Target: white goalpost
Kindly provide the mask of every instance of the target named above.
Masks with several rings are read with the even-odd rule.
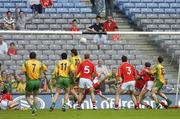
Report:
[[[125,32],[127,31],[122,31],[110,32],[98,33],[82,31],[66,31],[58,30],[54,31],[50,30],[27,30],[23,31],[19,30],[21,31],[13,30],[0,30],[0,33],[1,35],[6,34],[33,34],[37,35],[39,34],[56,35],[75,35],[92,34],[101,34],[114,35],[118,34],[123,35],[180,35],[180,32],[158,32],[160,31],[156,32],[136,31]],[[179,95],[180,79],[180,56],[179,58],[178,75],[177,80],[176,97],[175,101],[175,105],[178,105]]]

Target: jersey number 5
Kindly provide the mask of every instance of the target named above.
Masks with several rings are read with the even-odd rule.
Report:
[[[90,66],[85,66],[84,69],[84,73],[88,74],[90,72],[89,67]]]

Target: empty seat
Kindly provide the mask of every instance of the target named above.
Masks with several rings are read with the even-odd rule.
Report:
[[[165,13],[169,14],[173,14],[176,13],[176,10],[172,8],[166,8],[165,11]]]
[[[18,45],[25,45],[23,44],[28,45],[29,43],[29,41],[27,40],[19,40],[18,43]]]
[[[169,3],[159,3],[159,8],[169,8],[169,6],[170,8]]]
[[[158,4],[156,3],[151,3],[153,2],[147,4],[147,8],[158,8]]]
[[[111,48],[111,46],[109,45],[100,45],[100,49],[105,50],[110,50]]]
[[[116,61],[114,60],[105,60],[105,64],[108,65],[117,65]]]
[[[153,23],[156,24],[163,24],[164,23],[163,19],[153,19]]]
[[[49,48],[49,46],[47,45],[39,45],[38,44],[37,49],[42,50],[48,50]]]
[[[85,50],[86,48],[86,46],[84,45],[75,45],[75,48],[78,50]]]
[[[50,18],[54,19],[58,19],[62,18],[62,15],[60,14],[50,14]],[[48,18],[49,18],[49,17],[48,16]]]
[[[66,3],[63,3],[63,7],[65,8],[69,8],[67,7],[72,8],[74,7],[74,3],[68,3],[70,2]]]
[[[48,60],[48,56],[46,55],[38,55],[37,58],[41,60]]]
[[[116,50],[109,50],[105,51],[105,54],[113,55],[117,54]]]
[[[61,46],[57,44],[58,45],[54,44],[52,45],[50,45],[49,48],[53,50],[60,50],[61,48]]]
[[[59,60],[60,58],[60,56],[58,55],[50,55],[49,58],[49,60]]]
[[[153,9],[153,13],[157,14],[155,13],[162,14],[164,13],[164,9],[160,8],[155,8]]]
[[[49,25],[47,24],[38,24],[38,29],[45,30],[45,29],[49,29]]]
[[[47,24],[55,24],[56,23],[55,19],[44,19],[44,23]]]
[[[159,29],[165,29],[163,30],[167,29],[170,29],[170,26],[166,24],[160,24],[159,27]]]
[[[35,50],[36,48],[36,46],[34,45],[25,45],[25,49],[28,50]]]
[[[60,30],[61,29],[61,25],[57,24],[50,24],[49,26],[51,30]]]
[[[56,19],[56,23],[59,24],[57,23],[61,24],[64,24],[68,23],[67,19]]]
[[[73,14],[62,14],[62,18],[74,18]]]
[[[90,8],[80,8],[81,13],[91,13],[92,11],[92,9]]]
[[[101,50],[94,50],[93,49],[92,54],[97,55],[101,55],[105,53]]]
[[[104,54],[100,55],[99,54],[99,58],[104,60],[108,60],[111,59],[110,55]]]
[[[29,54],[29,51],[27,50],[17,50],[17,54],[20,55],[24,55]]]
[[[37,29],[37,26],[33,24],[27,24],[26,27],[26,29],[30,29],[33,30]]]
[[[47,45],[52,44],[54,44],[54,41],[52,40],[43,40],[42,43],[43,44]]]
[[[46,8],[45,11],[45,13],[56,13],[56,9],[54,8]]]
[[[69,12],[68,8],[57,8],[57,13],[68,13]]]
[[[36,40],[36,35],[26,35],[25,38],[25,40]]]
[[[37,45],[42,43],[41,40],[30,40],[30,44],[32,44]]]
[[[37,39],[39,39],[43,40],[48,39],[48,35],[37,35]]]
[[[97,45],[89,45],[88,44],[87,49],[92,50],[97,50],[97,48],[98,50]]]
[[[157,19],[158,17],[158,15],[156,14],[147,14],[147,18],[150,19]]]
[[[13,55],[12,57],[11,55],[11,60],[22,60],[22,56],[20,55]]]
[[[62,49],[66,50],[70,50],[74,48],[73,45],[64,45],[63,44]]]

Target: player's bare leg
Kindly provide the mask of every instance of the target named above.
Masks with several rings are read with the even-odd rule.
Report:
[[[85,89],[80,88],[78,98],[78,104],[77,109],[80,110],[81,108],[82,98],[84,90]]]
[[[164,108],[168,108],[168,106],[172,104],[171,100],[169,100],[167,96],[163,93],[160,91],[158,91],[158,95],[164,99],[166,100],[167,104],[167,106],[164,102],[160,102],[162,106],[166,107]]]
[[[61,89],[60,88],[56,88],[56,92],[52,100],[52,104],[50,108],[50,111],[53,111],[55,107],[55,104],[59,96]]]
[[[30,92],[26,92],[26,95],[25,96],[28,103],[30,105],[32,114],[35,115],[35,105],[34,107],[33,102],[30,97],[31,93]]]
[[[131,98],[134,103],[135,107],[135,109],[138,109],[137,100],[135,95],[135,91],[130,91]]]
[[[68,102],[69,96],[69,94],[70,88],[65,88],[64,101],[64,103],[62,107],[62,111],[66,111],[66,106]]]
[[[137,104],[139,108],[139,104],[141,103],[142,105],[142,100],[144,99],[145,95],[147,92],[146,88],[145,90],[144,88],[140,93],[137,99]]]
[[[96,108],[96,102],[94,93],[94,89],[92,87],[89,89],[90,93],[93,106],[94,111]]]
[[[124,91],[120,88],[119,87],[116,91],[115,96],[115,108],[113,109],[118,110],[119,108],[119,102],[120,98],[119,94],[122,94],[123,92]]]
[[[156,104],[156,109],[159,109],[160,107],[160,101],[158,99],[156,93],[157,95],[157,91],[158,89],[157,88],[153,88],[151,94],[152,97]]]
[[[72,86],[70,90],[71,94],[75,97],[76,100],[78,100],[78,96],[75,90],[74,91],[74,86]]]
[[[16,106],[20,105],[15,101],[9,101],[8,104],[9,104],[8,108],[10,109],[14,109],[18,107]]]
[[[33,104],[36,109],[38,109],[37,105],[38,103],[38,99],[37,98],[38,92],[36,91],[37,92],[33,92]]]

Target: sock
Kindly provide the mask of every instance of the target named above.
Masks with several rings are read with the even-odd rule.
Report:
[[[157,108],[159,105],[159,103],[155,103],[156,105]]]
[[[51,107],[55,107],[55,102],[52,102],[52,103]]]
[[[146,103],[144,103],[144,106],[146,107],[150,106]]]
[[[35,107],[34,106],[34,105],[32,105],[30,106],[33,111]]]
[[[92,101],[93,107],[96,107],[96,102]]]
[[[117,104],[115,104],[115,108],[118,108],[120,106]]]

